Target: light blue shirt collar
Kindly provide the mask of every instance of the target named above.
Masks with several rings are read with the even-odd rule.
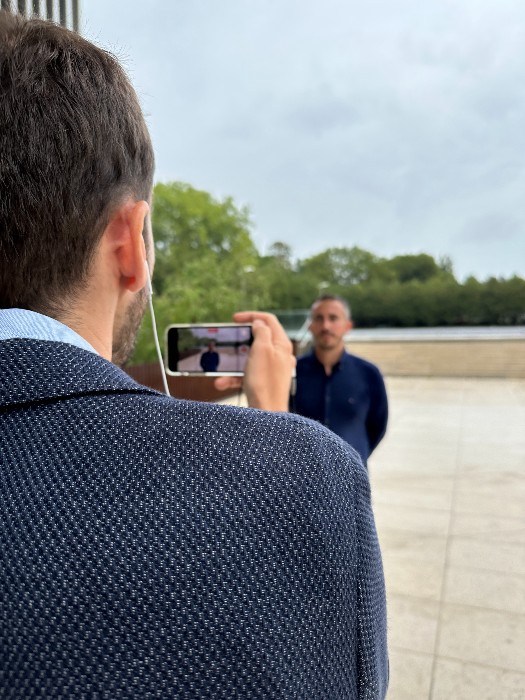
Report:
[[[52,318],[35,312],[23,309],[0,309],[0,340],[23,338],[67,343],[96,354],[96,350],[81,336],[67,326]]]

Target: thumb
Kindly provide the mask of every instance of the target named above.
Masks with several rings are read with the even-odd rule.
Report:
[[[265,343],[271,343],[271,330],[267,324],[263,321],[259,319],[255,319],[252,324],[252,332],[254,340],[256,340],[258,345]]]
[[[224,376],[214,379],[214,385],[216,389],[222,391],[230,389],[236,390],[242,388],[242,377],[233,377]]]

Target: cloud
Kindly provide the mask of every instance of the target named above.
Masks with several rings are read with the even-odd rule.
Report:
[[[300,258],[332,245],[358,244],[379,254],[425,251],[435,254],[449,254],[463,273],[486,274],[491,266],[525,275],[525,256],[516,256],[516,247],[524,244],[521,215],[525,178],[525,6],[520,0],[441,0],[436,4],[411,0],[370,0],[366,4],[351,0],[231,0],[223,4],[210,0],[171,4],[155,0],[130,6],[125,0],[93,0],[84,7],[84,18],[101,38],[126,48],[134,80],[144,99],[156,147],[159,179],[181,179],[250,205],[257,224],[255,239],[262,246],[281,239],[291,244]],[[501,231],[497,255],[490,248],[490,229]]]
[[[516,217],[502,213],[492,213],[479,216],[466,222],[462,231],[457,238],[459,242],[474,242],[479,244],[492,243],[499,245],[516,241],[519,235],[522,234],[524,229],[523,222]]]

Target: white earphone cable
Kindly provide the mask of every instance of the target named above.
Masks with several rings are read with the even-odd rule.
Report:
[[[148,300],[151,317],[154,340],[158,359],[160,367],[164,390],[167,396],[171,396],[168,385],[166,373],[161,350],[157,331],[156,322],[152,298],[153,293],[149,268],[146,260],[145,262],[147,273],[147,284]]]

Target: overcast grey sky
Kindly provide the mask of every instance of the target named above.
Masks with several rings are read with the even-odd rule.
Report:
[[[82,0],[82,27],[84,35],[116,53],[123,60],[142,101],[155,144],[158,181],[181,180],[251,207],[254,239],[261,253],[278,239],[291,245],[295,256],[303,258],[332,246],[359,246],[382,256],[420,252],[451,256],[458,277],[525,274],[525,2],[519,0],[278,0]]]

